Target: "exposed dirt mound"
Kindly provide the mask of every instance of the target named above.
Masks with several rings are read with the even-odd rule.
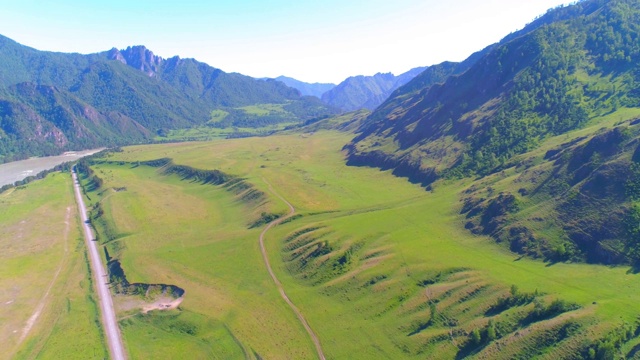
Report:
[[[175,285],[159,284],[129,283],[119,261],[117,260],[110,260],[107,265],[109,274],[109,279],[112,286],[112,290],[115,294],[136,297],[137,300],[129,301],[122,307],[127,310],[133,308],[142,308],[142,312],[146,313],[152,310],[169,310],[177,308],[184,298],[185,290]]]

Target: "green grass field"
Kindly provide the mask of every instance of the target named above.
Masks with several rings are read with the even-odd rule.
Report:
[[[223,127],[218,127],[215,125],[222,122],[229,116],[229,112],[219,109],[213,110],[206,125],[182,129],[167,130],[165,136],[158,136],[153,140],[160,141],[206,141],[231,137],[262,136],[281,130],[288,126],[299,124],[299,121],[292,121],[296,116],[283,108],[288,104],[273,104],[267,103],[235,108],[237,111],[248,116],[257,118],[274,115],[284,117],[289,119],[283,122],[278,122],[268,125],[256,127],[229,126]]]
[[[315,358],[313,345],[277,293],[260,258],[257,229],[248,228],[261,211],[283,213],[287,207],[272,194],[266,204],[247,204],[221,187],[200,184],[161,174],[154,168],[124,163],[170,157],[178,164],[236,174],[269,195],[267,182],[297,208],[298,217],[273,229],[266,237],[271,261],[288,294],[306,316],[317,333],[329,358],[396,358],[453,357],[466,355],[461,350],[473,329],[486,329],[490,320],[498,325],[499,339],[465,351],[470,355],[510,358],[529,352],[543,357],[573,354],[623,324],[635,324],[638,313],[634,306],[640,299],[634,275],[628,268],[559,263],[553,265],[516,256],[485,237],[473,236],[463,228],[464,220],[459,214],[461,191],[472,183],[456,181],[438,183],[432,193],[377,169],[345,167],[341,148],[351,135],[331,131],[211,142],[130,147],[107,158],[111,162],[93,167],[106,183],[91,199],[102,199],[107,221],[119,235],[109,247],[118,253],[130,281],[173,284],[187,290],[180,312],[131,317],[121,322],[132,358],[154,358],[151,354],[189,352],[205,357]],[[557,298],[580,308],[534,321],[527,317],[536,304],[532,301],[490,315],[487,311],[516,284],[521,293],[537,293],[539,306],[547,306]],[[127,191],[111,192],[114,187],[127,187]],[[638,341],[634,339],[625,346],[628,351]],[[178,333],[184,327],[196,330]]]
[[[0,349],[0,358],[51,359],[71,358],[102,359],[107,354],[97,325],[98,317],[90,282],[83,241],[80,235],[76,206],[72,190],[71,175],[55,173],[42,180],[0,194]]]
[[[205,126],[200,126],[183,129],[169,130],[166,137],[157,136],[154,140],[159,141],[206,141],[218,139],[224,139],[228,137],[233,137],[239,134],[246,136],[250,134],[257,136],[268,134],[272,132],[284,129],[286,127],[294,124],[295,123],[279,123],[274,125],[257,128],[231,127],[220,128]]]

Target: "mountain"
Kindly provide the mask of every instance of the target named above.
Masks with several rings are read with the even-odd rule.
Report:
[[[29,83],[21,83],[5,89],[0,104],[0,154],[39,154],[52,155],[58,153],[60,149],[75,148],[89,148],[96,145],[116,145],[125,142],[138,142],[148,138],[151,134],[149,130],[131,118],[114,111],[100,111],[69,93],[61,91],[54,87]]]
[[[426,69],[425,67],[419,67],[397,76],[390,73],[379,73],[372,76],[357,76],[348,78],[332,89],[322,94],[321,98],[325,103],[345,111],[352,111],[360,109],[366,109],[373,110],[385,100],[395,90],[399,87],[405,84]]]
[[[585,0],[570,6],[553,9],[521,30],[475,56],[467,70],[436,84],[417,78],[397,91],[365,120],[356,137],[347,147],[349,164],[381,167],[428,187],[437,179],[475,179],[462,199],[462,210],[468,220],[466,227],[471,231],[490,235],[516,252],[553,261],[584,261],[602,263],[632,263],[640,260],[638,234],[640,174],[638,170],[640,134],[636,120],[640,115],[640,42],[640,2],[633,0]]]
[[[314,96],[321,99],[322,94],[332,89],[337,85],[329,83],[308,83],[297,80],[296,79],[284,76],[279,76],[273,80],[279,81],[292,88],[299,90],[302,95],[310,96]]]
[[[162,129],[175,129],[203,125],[212,119],[212,110],[225,114],[223,120],[211,125],[220,127],[227,126],[258,127],[281,122],[300,122],[336,112],[313,97],[303,96],[296,90],[274,80],[263,81],[235,73],[228,73],[192,59],[171,58],[163,59],[141,45],[121,50],[115,49],[95,54],[83,55],[39,51],[19,44],[0,35],[0,100],[5,105],[0,113],[0,162],[35,155],[49,155],[73,149],[149,141]],[[39,121],[42,131],[27,130],[31,127],[30,121]],[[274,111],[252,112],[251,106],[264,106]],[[36,98],[25,95],[30,88]]]

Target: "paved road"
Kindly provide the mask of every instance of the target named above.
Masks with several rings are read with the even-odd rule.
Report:
[[[76,199],[81,217],[85,237],[89,254],[92,272],[94,275],[94,282],[97,288],[104,329],[110,353],[113,360],[125,360],[126,357],[119,330],[117,323],[111,295],[108,286],[108,278],[104,267],[102,264],[93,232],[88,221],[87,211],[82,197],[76,173],[74,168],[72,173],[74,184]]]
[[[270,275],[277,287],[281,296],[294,312],[306,330],[315,345],[318,356],[321,360],[326,360],[320,342],[301,312],[287,296],[281,283],[276,276],[270,264],[264,242],[264,236],[268,230],[295,214],[295,208],[288,201],[278,194],[266,180],[264,180],[269,187],[270,191],[285,203],[286,203],[289,208],[289,213],[284,217],[275,220],[268,224],[261,233],[259,239],[260,246],[263,259]]]

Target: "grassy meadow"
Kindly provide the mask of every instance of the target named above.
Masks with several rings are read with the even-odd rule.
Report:
[[[107,155],[107,162],[92,166],[105,185],[87,195],[102,204],[104,225],[112,235],[106,246],[111,255],[120,259],[129,281],[178,285],[187,291],[180,310],[142,315],[122,314],[121,326],[132,358],[176,357],[187,351],[195,358],[316,358],[313,345],[289,308],[283,303],[263,264],[258,245],[260,227],[250,228],[261,212],[284,213],[287,207],[269,191],[269,185],[296,207],[297,216],[267,233],[267,246],[272,263],[290,298],[296,303],[318,335],[327,358],[407,358],[444,357],[512,358],[533,353],[539,357],[576,356],[615,329],[634,328],[638,313],[633,307],[640,299],[634,275],[628,268],[559,263],[555,265],[516,256],[486,237],[475,236],[464,229],[464,219],[459,215],[461,192],[473,182],[453,181],[437,183],[432,192],[376,169],[345,166],[341,149],[351,134],[327,131],[246,139],[127,147],[124,152]],[[216,169],[242,178],[268,195],[266,200],[248,203],[222,186],[202,185],[136,162],[171,157],[175,163],[202,169]],[[631,354],[638,340],[632,337],[621,350]],[[468,340],[479,329],[480,339],[475,343]]]
[[[263,135],[283,129],[287,126],[294,125],[297,123],[287,122],[257,128],[243,127],[233,127],[219,128],[207,126],[196,126],[188,128],[171,130],[167,131],[166,136],[156,136],[154,140],[159,141],[169,141],[173,142],[180,141],[206,141],[218,139],[224,139],[228,137],[239,137],[251,135]]]
[[[49,176],[44,180],[9,190],[0,195],[0,349],[0,358],[34,359],[58,359],[65,358],[102,359],[107,355],[97,323],[98,315],[88,271],[83,239],[80,235],[76,204],[74,199],[70,174],[56,173]]]

